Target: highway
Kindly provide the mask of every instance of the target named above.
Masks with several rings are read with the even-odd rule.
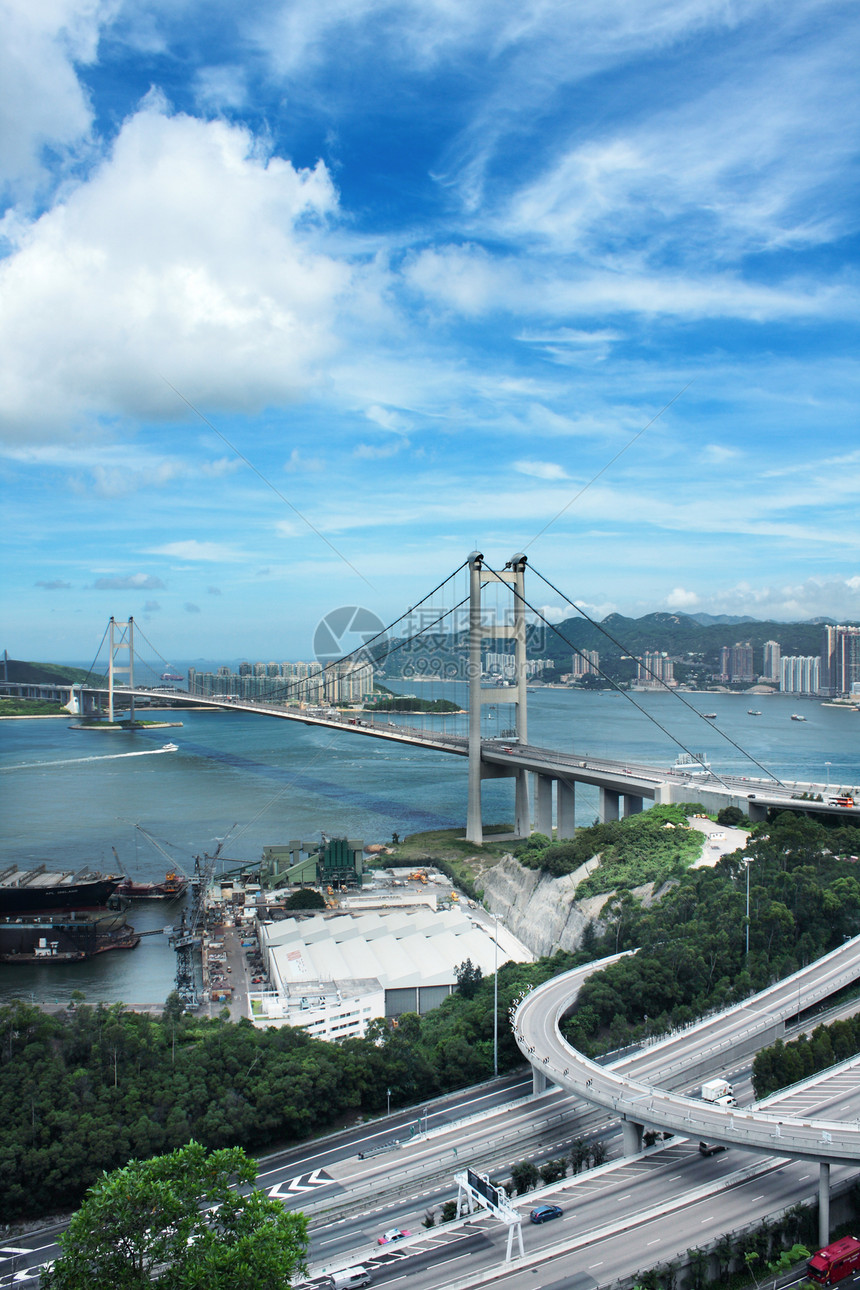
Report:
[[[609,1095],[610,1114],[579,1095],[556,1088],[530,1098],[531,1081],[517,1077],[434,1102],[422,1107],[260,1160],[260,1185],[312,1218],[311,1267],[317,1280],[325,1269],[372,1258],[381,1283],[407,1275],[421,1288],[448,1287],[462,1265],[468,1268],[469,1285],[498,1276],[506,1232],[488,1218],[426,1231],[419,1226],[426,1209],[453,1195],[452,1174],[468,1165],[486,1172],[508,1170],[515,1160],[561,1154],[574,1138],[617,1133],[617,1117]],[[746,1149],[703,1159],[698,1152],[699,1124],[687,1142],[678,1137],[665,1148],[568,1179],[550,1190],[566,1212],[562,1220],[539,1227],[526,1224],[527,1259],[545,1258],[540,1276],[596,1275],[600,1270],[584,1264],[576,1243],[588,1238],[589,1258],[601,1240],[597,1234],[610,1206],[623,1208],[613,1222],[616,1239],[604,1262],[607,1268],[632,1257],[630,1243],[617,1241],[619,1224],[638,1228],[647,1220],[646,1257],[629,1270],[647,1267],[679,1240],[681,1251],[703,1241],[708,1230],[723,1231],[814,1195],[818,1181],[815,1166]],[[593,1065],[599,1079],[653,1080],[664,1088],[691,1088],[714,1074],[730,1074],[796,1015],[860,973],[860,945],[856,939],[799,974],[726,1014],[717,1015],[607,1067]],[[791,1114],[807,1123],[836,1125],[838,1133],[858,1134],[838,1123],[860,1115],[855,1063],[848,1064],[848,1077],[837,1070],[785,1095],[780,1107],[755,1116],[781,1130]],[[9,1273],[26,1285],[26,1270],[55,1256],[57,1229],[14,1242],[19,1251],[0,1264],[0,1274]],[[374,1243],[381,1230],[400,1225],[416,1234],[401,1245],[382,1249]],[[540,1196],[532,1193],[519,1202],[526,1213]],[[654,1205],[671,1219],[647,1218]],[[675,1098],[699,1111],[700,1099]],[[788,1147],[770,1138],[770,1152]],[[532,1288],[553,1282],[531,1279]],[[834,1167],[833,1182],[846,1171]]]
[[[558,1024],[594,965],[561,975],[534,990],[517,1008],[513,1020],[516,1040],[527,1059],[555,1083],[610,1110],[628,1122],[749,1149],[773,1150],[776,1143],[795,1158],[817,1161],[860,1162],[860,1124],[820,1118],[781,1120],[776,1114],[719,1107],[666,1090],[694,1069],[703,1077],[706,1063],[721,1052],[737,1055],[763,1043],[762,1036],[790,1016],[860,977],[860,938],[853,938],[831,953],[741,1005],[703,1023],[652,1055],[607,1069],[581,1055],[562,1039]]]

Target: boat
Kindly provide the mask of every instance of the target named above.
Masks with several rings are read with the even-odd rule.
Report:
[[[168,668],[165,673],[161,674],[160,679],[165,682],[179,682],[185,680],[184,676],[175,672],[175,670]]]
[[[79,961],[113,949],[133,949],[142,938],[125,920],[125,911],[121,909],[75,909],[73,910],[0,916],[0,963],[62,962]]]
[[[703,716],[707,719],[712,720],[716,720],[717,714],[715,713],[704,713]]]
[[[757,716],[763,715],[760,710],[754,710],[750,709],[746,711],[748,711],[748,715]]]
[[[17,865],[13,864],[0,872],[0,916],[12,916],[20,914],[97,908],[105,906],[123,879],[122,874],[106,875],[92,870],[66,871],[48,870],[46,862],[33,869],[19,871]]]
[[[178,745],[174,743],[167,743],[162,745],[161,752],[174,752],[178,750]]]
[[[183,874],[179,874],[174,871],[168,871],[163,881],[154,883],[138,883],[127,877],[123,879],[115,891],[117,896],[128,899],[170,899],[177,898],[184,893],[188,885],[188,880]]]
[[[791,714],[791,720],[800,722],[807,720],[806,716],[797,714]]]

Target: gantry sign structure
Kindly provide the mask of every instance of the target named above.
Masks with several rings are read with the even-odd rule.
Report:
[[[513,1259],[513,1244],[516,1237],[520,1257],[524,1257],[524,1248],[522,1235],[522,1219],[519,1213],[510,1203],[504,1188],[491,1183],[487,1175],[479,1174],[468,1167],[465,1173],[456,1174],[454,1180],[458,1184],[457,1219],[465,1213],[472,1214],[476,1205],[487,1210],[507,1226],[508,1230],[506,1261]]]

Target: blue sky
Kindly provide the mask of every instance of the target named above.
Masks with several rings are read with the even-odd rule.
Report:
[[[860,619],[860,434],[858,430],[858,156],[860,15],[855,4],[702,0],[310,0],[239,5],[231,0],[3,0],[5,37],[0,55],[2,219],[0,238],[0,482],[3,498],[3,641],[13,658],[90,658],[110,616],[136,618],[165,658],[308,658],[316,622],[337,605],[362,604],[388,622],[479,546],[494,564],[525,548],[532,563],[593,616],[669,609],[770,617]],[[532,582],[534,602],[563,617],[561,601]]]

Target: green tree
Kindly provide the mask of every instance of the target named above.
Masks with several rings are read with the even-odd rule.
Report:
[[[288,896],[284,903],[285,909],[300,910],[323,910],[327,907],[325,900],[320,892],[310,888],[299,888]]]
[[[539,1180],[539,1172],[536,1166],[530,1161],[521,1161],[514,1164],[511,1168],[511,1180],[517,1194],[521,1195],[535,1188]]]
[[[550,1159],[538,1169],[542,1180],[547,1186],[565,1177],[567,1168],[567,1157],[563,1157],[555,1159]]]
[[[734,806],[727,806],[720,809],[717,815],[717,823],[726,826],[733,827],[742,826],[749,827],[749,820],[745,813],[738,807]]]
[[[472,964],[471,959],[468,958],[454,969],[457,981],[458,991],[464,998],[469,999],[474,997],[483,978],[481,967]]]
[[[114,1290],[232,1290],[243,1284],[259,1290],[283,1290],[294,1276],[306,1273],[307,1221],[303,1214],[285,1211],[281,1204],[255,1189],[256,1165],[239,1147],[208,1152],[194,1141],[170,1154],[132,1163],[103,1177],[90,1189],[61,1239],[62,1255],[42,1276],[42,1290],[89,1290],[94,1286],[110,1286]]]

